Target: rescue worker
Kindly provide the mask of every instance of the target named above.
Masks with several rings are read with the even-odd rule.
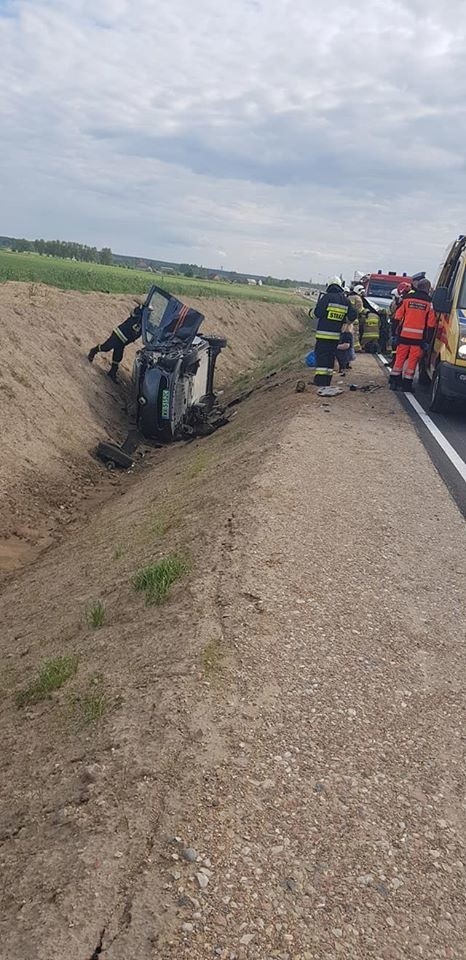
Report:
[[[405,392],[413,392],[413,381],[417,366],[424,353],[429,349],[433,337],[435,326],[435,315],[431,300],[431,285],[427,279],[423,278],[416,281],[416,290],[404,297],[395,314],[396,331],[393,344],[396,348],[396,354],[390,377],[390,389],[396,390],[401,386]]]
[[[393,318],[405,295],[414,293],[414,288],[410,282],[406,280],[400,282],[397,287],[392,293],[393,298],[389,308],[390,318]]]
[[[99,352],[109,352],[113,350],[111,366],[108,372],[108,376],[116,383],[119,365],[123,357],[125,348],[129,343],[133,343],[141,336],[142,328],[142,318],[143,308],[139,303],[127,319],[113,330],[109,338],[103,343],[97,345],[90,350],[88,354],[88,359],[91,364],[96,356]]]
[[[336,275],[328,281],[326,291],[319,299],[314,310],[314,315],[317,320],[315,355],[316,361],[314,384],[320,387],[330,387],[333,374],[335,361],[342,325],[346,322],[354,322],[357,318],[356,310],[351,304],[343,289],[343,280]]]
[[[356,285],[350,293],[348,297],[349,301],[356,311],[356,320],[354,321],[353,332],[353,348],[356,353],[361,351],[359,324],[359,317],[363,314],[364,308],[362,297],[364,294],[364,288],[360,285]]]
[[[393,298],[389,308],[389,312],[390,334],[392,350],[396,349],[396,345],[394,342],[396,330],[396,326],[395,315],[405,295],[414,293],[414,289],[410,281],[405,280],[400,282],[397,287],[392,293]]]
[[[380,334],[381,318],[379,312],[371,305],[369,301],[364,300],[364,310],[360,319],[360,338],[362,350],[368,353],[377,353],[380,348]]]

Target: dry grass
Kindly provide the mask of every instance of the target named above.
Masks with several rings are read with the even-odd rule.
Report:
[[[88,607],[87,614],[87,621],[90,627],[94,629],[99,629],[104,625],[105,619],[105,608],[103,603],[100,599],[95,601]]]

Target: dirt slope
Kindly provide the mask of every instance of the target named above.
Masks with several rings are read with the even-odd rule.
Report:
[[[95,515],[92,524],[74,533],[6,588],[0,600],[3,653],[7,663],[0,702],[1,864],[4,891],[0,927],[3,955],[28,960],[183,960],[317,960],[341,957],[350,960],[462,960],[466,935],[464,730],[466,665],[464,635],[466,553],[463,522],[397,401],[385,389],[371,396],[348,393],[325,406],[310,392],[296,396],[292,379],[241,406],[236,422],[203,443],[178,448]],[[191,572],[163,607],[147,607],[130,583],[136,568],[174,550],[191,554]],[[46,656],[79,655],[77,674],[47,700],[18,707],[14,697],[30,683]],[[86,605],[97,596],[105,603],[106,622],[99,631],[86,625]],[[354,376],[385,381],[372,360],[363,358]],[[196,864],[183,857],[187,846],[200,855]]]
[[[42,285],[9,282],[0,286],[0,325],[2,344],[0,375],[0,429],[2,441],[0,464],[0,569],[16,567],[34,546],[41,548],[49,542],[54,531],[71,522],[77,501],[99,494],[104,495],[101,467],[91,458],[97,440],[109,437],[119,440],[126,435],[128,423],[127,409],[129,375],[136,346],[127,349],[125,361],[126,377],[122,385],[114,386],[105,375],[109,358],[99,357],[91,368],[86,359],[89,346],[107,337],[113,326],[125,318],[134,302],[130,297],[91,293],[65,292]],[[219,383],[247,367],[282,333],[298,327],[305,311],[284,305],[218,300],[192,302],[206,316],[205,331],[224,333],[230,342],[219,363]]]

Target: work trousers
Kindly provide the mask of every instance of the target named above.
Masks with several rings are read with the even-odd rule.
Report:
[[[118,364],[122,361],[125,345],[114,331],[107,340],[103,344],[99,345],[99,352],[109,352],[113,349],[112,362]]]
[[[314,384],[318,386],[330,386],[334,369],[335,360],[337,352],[338,340],[316,339],[315,354],[316,363],[314,380]]]
[[[413,380],[418,363],[423,355],[423,349],[419,343],[408,344],[403,343],[398,345],[396,349],[395,360],[392,369],[392,377],[403,377],[404,380]]]

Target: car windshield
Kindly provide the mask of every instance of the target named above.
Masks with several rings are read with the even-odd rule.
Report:
[[[157,338],[158,329],[160,325],[171,298],[169,294],[164,294],[158,290],[154,290],[144,309],[143,318],[143,333],[144,339],[147,345],[152,345]]]
[[[368,296],[390,299],[392,298],[392,292],[395,285],[393,281],[372,280],[369,283],[367,291]]]

